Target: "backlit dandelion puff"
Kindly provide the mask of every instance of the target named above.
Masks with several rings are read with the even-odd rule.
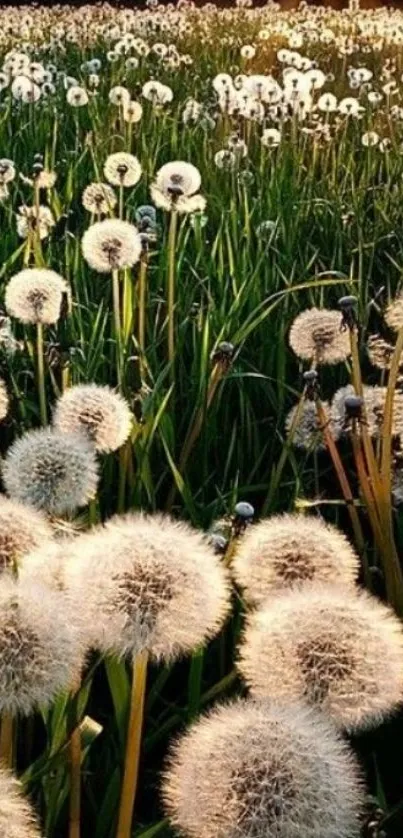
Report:
[[[14,275],[7,284],[5,294],[5,305],[8,313],[25,324],[36,324],[51,325],[56,323],[60,317],[63,295],[69,292],[66,281],[54,271],[43,268],[27,268]]]
[[[399,331],[403,326],[403,294],[400,294],[390,303],[386,309],[384,317],[387,324],[393,331]]]
[[[7,452],[2,468],[2,476],[7,493],[13,499],[34,507],[55,516],[61,516],[72,513],[77,509],[87,504],[95,496],[98,482],[98,469],[94,447],[83,435],[63,434],[51,429],[47,428],[28,432],[14,442]]]
[[[90,583],[91,599],[94,605],[94,626],[98,632],[97,648],[120,655],[136,654],[146,648],[154,658],[168,660],[190,651],[213,636],[219,629],[228,612],[228,582],[226,573],[205,537],[185,524],[160,515],[145,516],[139,514],[116,517],[86,536],[81,537],[72,546],[77,562],[77,579],[70,584],[77,587],[77,602]]]
[[[350,354],[350,340],[348,330],[342,330],[342,313],[334,310],[311,308],[298,315],[292,324],[289,335],[289,342],[292,349],[297,356],[303,360],[310,361],[315,361],[320,364],[335,364],[346,360]]]
[[[2,421],[7,415],[9,407],[9,399],[7,389],[4,381],[0,378],[0,421]]]
[[[141,238],[136,227],[128,222],[117,219],[107,219],[95,223],[88,228],[82,239],[82,250],[84,258],[93,269],[101,273],[107,273],[124,268],[132,267],[140,258],[142,250]]]
[[[156,175],[154,185],[158,190],[166,195],[176,195],[186,197],[193,195],[200,189],[201,183],[201,176],[199,170],[193,165],[187,162],[179,161],[174,161],[166,164],[159,169]]]
[[[21,784],[13,774],[1,767],[0,772],[0,834],[1,838],[41,838],[41,832],[33,809],[27,798],[23,794],[23,789]]]
[[[368,433],[375,438],[381,434],[385,410],[386,394],[386,387],[363,385],[363,395],[365,410],[365,420]],[[350,397],[356,395],[353,385],[348,385],[338,389],[332,399],[330,415],[333,429],[340,434],[352,429],[352,424],[348,420],[348,412],[346,408],[346,400]],[[395,390],[393,401],[392,436],[399,436],[403,431],[403,393]],[[360,432],[360,424],[356,423],[356,431]]]
[[[390,369],[391,361],[394,350],[394,346],[382,338],[380,335],[375,334],[369,336],[366,342],[366,347],[369,358],[372,365],[380,369],[385,370]],[[403,366],[403,356],[401,360]]]
[[[86,433],[98,452],[111,452],[123,445],[130,433],[133,418],[129,406],[123,397],[108,387],[94,384],[74,386],[65,391],[56,404],[53,421],[55,428],[60,432],[72,434],[79,432]]]
[[[85,209],[93,215],[110,214],[111,212],[117,204],[117,198],[113,189],[108,184],[100,183],[92,183],[87,186],[84,191],[82,197],[82,202]]]
[[[46,239],[49,235],[56,222],[52,213],[49,207],[43,205],[35,206],[30,206],[24,205],[19,208],[16,221],[18,235],[22,238],[34,237],[37,234],[41,240]]]
[[[323,717],[301,705],[281,705],[238,701],[215,709],[200,720],[172,746],[164,775],[162,791],[166,812],[179,832],[188,838],[245,838],[268,836],[279,838],[355,838],[359,835],[359,816],[363,807],[363,788],[357,763],[350,750]]]
[[[135,156],[125,152],[117,152],[108,156],[104,166],[104,175],[107,181],[113,185],[125,187],[131,187],[137,184],[140,179],[142,172],[141,166],[138,160]]]
[[[281,593],[291,588],[299,588],[308,582],[319,582],[342,585],[352,589],[356,581],[359,568],[357,555],[344,534],[335,527],[318,518],[296,514],[284,514],[265,519],[246,530],[236,551],[232,565],[233,572],[236,580],[244,591],[246,598],[257,604],[264,603],[268,597]]]
[[[0,495],[0,574],[6,571],[15,572],[18,567],[23,556],[47,543],[52,537],[52,529],[44,516],[36,510]]]
[[[19,582],[3,578],[0,587],[0,711],[13,716],[17,714],[28,715],[36,708],[48,705],[60,693],[68,689],[81,664],[81,640],[75,628],[71,612],[62,596],[41,585]]]
[[[354,731],[378,725],[395,710],[403,699],[403,633],[401,623],[392,611],[374,598],[363,592],[348,593],[346,589],[315,584],[273,599],[261,610],[250,616],[240,651],[239,668],[255,697],[283,700],[303,699],[318,706],[339,726]]]

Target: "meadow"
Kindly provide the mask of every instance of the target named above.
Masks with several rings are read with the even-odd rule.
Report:
[[[403,288],[403,12],[389,8],[362,9],[356,0],[343,12],[302,3],[287,11],[271,0],[257,9],[246,0],[226,9],[181,0],[167,7],[150,0],[143,10],[98,5],[2,7],[0,16],[0,838],[346,838],[398,838],[403,828],[403,563]]]

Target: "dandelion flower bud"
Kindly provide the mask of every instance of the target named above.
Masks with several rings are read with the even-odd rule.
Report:
[[[7,415],[9,404],[9,400],[7,390],[4,381],[0,378],[0,421],[4,419]]]
[[[342,313],[334,310],[311,308],[298,315],[292,324],[289,336],[290,345],[295,354],[301,359],[309,361],[315,361],[320,364],[334,364],[346,360],[350,354],[350,340],[348,330],[342,331]]]
[[[195,724],[171,749],[162,789],[166,811],[175,827],[187,838],[245,838],[271,836],[278,838],[355,838],[359,835],[359,816],[363,807],[363,791],[359,770],[352,753],[333,728],[317,713],[301,705],[285,706],[239,701],[215,709]]]
[[[135,654],[145,648],[157,659],[172,659],[193,649],[213,636],[220,628],[229,608],[229,592],[227,575],[206,537],[183,523],[175,522],[166,516],[156,515],[148,517],[139,514],[113,518],[106,525],[79,539],[73,545],[72,559],[76,558],[77,578],[71,580],[71,595],[77,602],[84,591],[91,590],[94,614],[93,618],[94,634],[98,635],[95,645],[102,651],[109,651],[118,655]]]
[[[24,555],[35,549],[42,547],[46,542],[52,538],[52,530],[43,515],[31,508],[14,501],[7,499],[4,495],[0,495],[0,574],[7,570],[15,571]]]
[[[98,452],[110,452],[119,448],[126,440],[130,433],[132,422],[132,415],[128,405],[124,398],[107,386],[101,386],[94,384],[74,386],[67,390],[57,402],[53,422],[56,429],[63,433],[72,433],[83,432],[87,434]]]
[[[126,187],[133,187],[140,179],[142,172],[141,166],[138,160],[135,156],[125,152],[118,152],[108,156],[104,166],[104,174],[107,181],[114,185]]]
[[[349,542],[342,532],[318,518],[308,517],[297,514],[284,514],[263,520],[246,531],[235,554],[232,566],[236,580],[244,590],[247,599],[259,605],[274,594],[282,593],[288,589],[300,587],[307,582],[320,582],[353,587],[358,574],[359,564],[358,559]]]
[[[387,324],[391,329],[395,331],[399,331],[403,326],[403,294],[400,294],[389,304],[386,310],[385,315],[385,320]]]
[[[69,688],[81,665],[81,645],[71,612],[65,599],[44,586],[2,578],[0,585],[0,712],[15,715],[19,713],[26,716],[39,706],[45,706],[53,701],[57,695]]]
[[[94,215],[109,214],[117,204],[117,199],[113,190],[108,184],[100,183],[92,183],[87,186],[83,193],[82,202],[85,209]]]
[[[43,268],[29,268],[21,271],[12,277],[6,286],[5,301],[7,312],[25,324],[38,324],[51,325],[56,324],[60,316],[63,297],[68,291],[67,283],[60,275],[53,271]]]
[[[254,696],[284,700],[303,699],[318,705],[336,724],[349,730],[364,729],[380,723],[403,699],[403,635],[401,623],[390,609],[365,593],[354,594],[337,587],[313,585],[274,599],[263,609],[250,616],[240,654],[239,667]]]
[[[132,267],[140,258],[142,250],[141,238],[136,227],[128,222],[117,219],[107,219],[94,223],[84,234],[82,241],[82,250],[84,258],[93,269],[101,273],[108,273],[115,270]]]
[[[15,441],[7,453],[2,470],[3,481],[7,492],[11,498],[56,516],[73,513],[76,509],[88,503],[96,494],[98,479],[98,470],[94,448],[86,438],[78,434],[62,434],[50,429],[46,428],[28,432]]]
[[[4,838],[41,838],[41,833],[33,810],[28,800],[23,796],[21,783],[8,771],[1,767],[0,772],[0,835]]]

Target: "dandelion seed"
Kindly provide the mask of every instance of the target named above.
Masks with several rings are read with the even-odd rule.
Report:
[[[262,145],[269,148],[273,148],[278,147],[281,141],[281,132],[277,129],[273,128],[269,128],[264,130],[261,137],[261,141]]]
[[[329,93],[324,93],[319,97],[317,104],[318,109],[322,112],[327,113],[331,113],[336,111],[338,106],[337,98],[333,94]]]
[[[98,482],[98,471],[94,448],[82,435],[63,434],[46,428],[27,432],[14,442],[8,451],[2,467],[2,476],[7,493],[11,498],[56,516],[68,514],[85,505],[95,496]]]
[[[379,335],[375,334],[376,335],[370,335],[367,340],[366,347],[371,364],[379,369],[386,370],[390,369],[391,360],[394,352],[394,346],[386,341]],[[403,367],[403,354],[402,352],[401,364]]]
[[[316,402],[309,400],[305,400],[301,408],[297,405],[293,407],[287,415],[285,425],[288,437],[293,429],[291,441],[295,447],[308,451],[317,451],[326,449],[326,443],[324,439],[323,432],[317,413]],[[339,430],[330,423],[333,438],[339,437]],[[330,410],[330,405],[326,402],[321,402],[326,415],[328,415]],[[300,415],[295,426],[294,425],[297,410]]]
[[[327,309],[310,308],[304,311],[293,321],[289,335],[290,346],[296,355],[303,360],[315,361],[319,364],[334,364],[346,360],[350,354],[350,340],[348,330],[342,331],[342,316],[340,312]]]
[[[222,565],[212,549],[206,537],[184,524],[176,522],[165,516],[128,515],[114,518],[88,535],[81,537],[73,545],[73,555],[76,559],[77,577],[71,584],[72,598],[79,602],[89,582],[94,613],[92,620],[97,648],[120,655],[135,654],[146,648],[154,658],[168,660],[178,657],[205,642],[218,631],[228,612],[229,602],[228,580]]]
[[[221,169],[225,169],[230,170],[236,167],[237,161],[235,154],[231,151],[227,149],[224,149],[217,152],[214,157],[214,161],[216,166]]]
[[[159,106],[170,103],[173,99],[173,90],[168,86],[155,81],[149,81],[144,84],[142,88],[142,96],[156,105]]]
[[[109,100],[111,104],[118,106],[126,107],[130,101],[130,94],[126,87],[120,86],[116,86],[111,88],[108,95]]]
[[[89,101],[88,94],[86,90],[78,85],[71,85],[67,91],[66,98],[68,104],[73,107],[82,107],[87,105]]]
[[[41,91],[40,87],[24,75],[19,75],[12,81],[11,90],[14,99],[26,103],[35,103],[41,98]]]
[[[132,100],[130,100],[127,105],[124,106],[123,115],[124,120],[126,123],[135,124],[141,120],[143,112],[143,108],[139,102]]]
[[[83,192],[82,201],[84,208],[92,214],[94,215],[109,214],[113,210],[117,203],[117,199],[114,190],[108,184],[100,183],[92,183],[87,186]]]
[[[47,238],[52,228],[56,224],[51,210],[46,206],[40,205],[39,207],[33,206],[21,206],[18,211],[17,220],[17,229],[18,235],[22,238],[26,238],[30,235],[38,234],[41,240]]]
[[[140,258],[142,250],[141,238],[136,227],[128,222],[117,219],[108,219],[94,223],[85,233],[82,240],[82,251],[84,258],[93,269],[101,273],[108,273],[119,269],[132,267]]]
[[[361,139],[362,143],[365,147],[372,147],[378,145],[381,137],[374,131],[370,131],[363,134]]]
[[[255,56],[256,52],[256,49],[251,45],[246,45],[242,46],[240,51],[241,57],[247,60],[251,60]]]
[[[142,172],[141,166],[138,160],[135,156],[125,152],[118,152],[108,156],[104,166],[104,174],[106,179],[110,184],[125,187],[131,187],[137,184],[140,179]]]
[[[337,529],[318,518],[307,517],[296,514],[285,514],[263,520],[246,531],[236,552],[232,567],[236,580],[244,590],[246,598],[257,604],[264,603],[269,597],[314,581],[341,585],[352,588],[356,582],[359,566],[357,557],[347,538]]]
[[[365,409],[365,416],[366,426],[369,434],[375,438],[379,436],[382,430],[383,420],[385,411],[386,393],[386,387],[364,385],[363,390],[363,394]],[[350,428],[347,422],[346,399],[356,395],[352,384],[341,388],[334,394],[331,406],[331,417],[332,427],[341,434]],[[396,391],[394,395],[393,404],[392,433],[395,436],[399,436],[403,431],[403,393]]]
[[[41,838],[41,834],[37,820],[33,810],[27,798],[23,794],[22,784],[9,772],[2,767],[0,770],[0,835],[4,838]]]
[[[286,706],[238,701],[229,705],[216,708],[200,720],[171,747],[162,790],[166,811],[174,826],[187,838],[248,838],[266,836],[281,838],[336,838],[359,838],[359,817],[364,801],[363,788],[357,763],[348,747],[329,724],[318,714],[300,705]]]
[[[53,537],[51,528],[43,515],[31,508],[0,495],[0,575],[6,571],[15,572],[18,567],[23,556],[32,551],[41,547]]]
[[[33,324],[40,323],[46,325],[51,325],[56,323],[60,317],[63,295],[69,292],[66,281],[54,271],[42,268],[26,268],[15,275],[9,281],[6,287],[5,298],[5,305],[8,313],[25,324]]]
[[[354,732],[377,725],[393,712],[403,699],[403,635],[401,623],[391,610],[364,592],[348,593],[346,589],[315,584],[274,599],[260,611],[250,616],[240,654],[239,668],[255,696],[283,700],[303,699],[320,706],[323,712],[340,726]]]
[[[173,161],[162,166],[157,172],[154,184],[157,189],[164,194],[170,196],[174,195],[184,197],[189,197],[195,194],[200,189],[201,183],[201,176],[199,171],[196,167],[189,163],[181,161]]]
[[[13,161],[3,157],[0,161],[0,184],[6,184],[12,182],[16,176],[16,172],[15,165]]]
[[[73,434],[80,432],[86,433],[98,452],[111,452],[121,447],[130,434],[132,423],[132,415],[128,405],[124,398],[107,386],[101,386],[94,384],[77,385],[70,388],[61,396],[56,405],[53,421],[56,430],[63,433]]]

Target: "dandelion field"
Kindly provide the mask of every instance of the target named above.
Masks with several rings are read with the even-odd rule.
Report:
[[[183,2],[163,7],[152,1],[143,10],[102,5],[2,8],[0,21],[0,838],[175,838],[395,838],[403,826],[402,704],[403,698],[403,447],[403,202],[403,13],[396,9],[362,9],[355,0],[342,12],[305,4],[284,12],[274,1],[255,9],[242,1],[227,10]]]

